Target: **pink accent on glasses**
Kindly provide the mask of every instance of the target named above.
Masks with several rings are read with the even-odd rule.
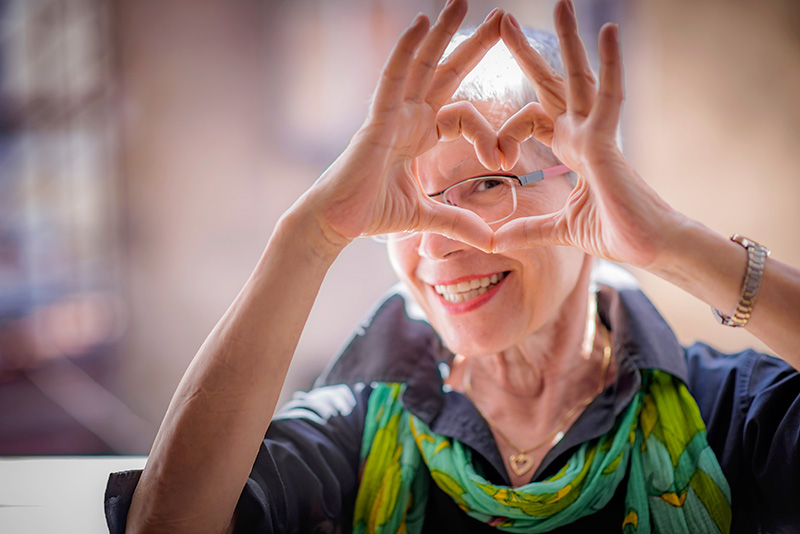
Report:
[[[547,168],[527,174],[519,176],[519,181],[523,186],[540,181],[547,178],[568,173],[572,171],[564,164]]]

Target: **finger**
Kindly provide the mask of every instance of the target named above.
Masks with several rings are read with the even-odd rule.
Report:
[[[450,41],[462,22],[467,12],[466,0],[452,0],[446,4],[437,21],[422,43],[412,65],[406,86],[406,98],[413,100],[421,101],[428,90],[430,82],[433,77],[441,57]]]
[[[539,53],[532,47],[515,18],[509,13],[505,14],[501,23],[501,37],[523,72],[534,86],[538,98],[547,111],[553,116],[561,115],[566,109],[565,90],[564,80]]]
[[[504,11],[498,9],[492,12],[476,30],[474,34],[461,43],[448,57],[445,61],[439,64],[435,71],[425,99],[434,109],[438,109],[448,102],[466,76],[480,61],[499,39],[499,25]]]
[[[497,134],[488,121],[474,106],[471,102],[461,101],[443,106],[437,114],[437,129],[440,139],[453,140],[462,136],[474,146],[478,159],[483,166],[491,170],[498,170],[502,164]]]
[[[551,214],[515,219],[503,225],[495,232],[492,248],[492,253],[501,253],[511,250],[530,248],[542,246],[563,245],[568,245],[564,237],[566,233],[562,231],[562,217],[560,211]]]
[[[599,128],[615,133],[619,122],[624,94],[623,69],[620,50],[618,28],[615,24],[605,24],[600,32],[598,49],[601,61],[599,92],[592,113]]]
[[[433,201],[429,201],[423,211],[423,218],[427,223],[422,231],[437,233],[462,242],[488,253],[492,251],[493,231],[478,215],[471,211]]]
[[[529,103],[507,120],[498,133],[497,137],[498,145],[503,157],[503,169],[510,170],[517,164],[520,154],[520,145],[532,136],[549,147],[552,142],[554,124],[550,117],[545,111],[542,105],[538,103]]]
[[[557,33],[562,53],[567,82],[567,105],[570,110],[583,115],[588,115],[592,107],[596,91],[595,80],[582,42],[579,34],[578,25],[573,6],[571,0],[561,0],[556,6],[554,15]]]
[[[398,105],[403,96],[410,67],[416,51],[428,31],[430,22],[425,15],[419,14],[399,38],[388,58],[380,77],[373,102],[373,109],[381,110],[392,109]]]

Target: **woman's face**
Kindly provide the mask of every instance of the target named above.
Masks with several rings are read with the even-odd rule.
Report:
[[[556,319],[568,295],[576,287],[585,255],[572,247],[538,247],[499,254],[489,254],[438,234],[421,233],[405,240],[388,243],[389,257],[395,272],[408,287],[449,349],[466,357],[496,353],[522,341],[526,337]],[[473,146],[463,138],[441,143],[418,159],[421,185],[427,193],[439,191],[460,180],[489,172],[478,161]],[[518,189],[518,207],[512,218],[550,213],[562,208],[572,188],[566,176],[558,176]],[[532,140],[523,145],[520,161],[510,172],[524,174],[553,165],[555,160],[543,158],[537,151]],[[486,103],[474,103],[496,129],[505,121],[507,114],[500,106]]]

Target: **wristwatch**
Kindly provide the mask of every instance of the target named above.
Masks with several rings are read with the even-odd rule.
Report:
[[[734,242],[745,248],[748,254],[748,262],[737,307],[733,316],[727,316],[712,306],[712,313],[720,324],[733,327],[744,327],[750,319],[763,275],[766,261],[771,251],[759,243],[738,234],[734,234],[729,238]]]

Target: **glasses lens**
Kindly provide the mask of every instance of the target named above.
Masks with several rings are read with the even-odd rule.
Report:
[[[501,221],[511,216],[516,208],[516,195],[514,182],[511,178],[503,176],[486,176],[469,179],[456,184],[444,192],[443,196],[446,203],[473,211],[489,224]]]

